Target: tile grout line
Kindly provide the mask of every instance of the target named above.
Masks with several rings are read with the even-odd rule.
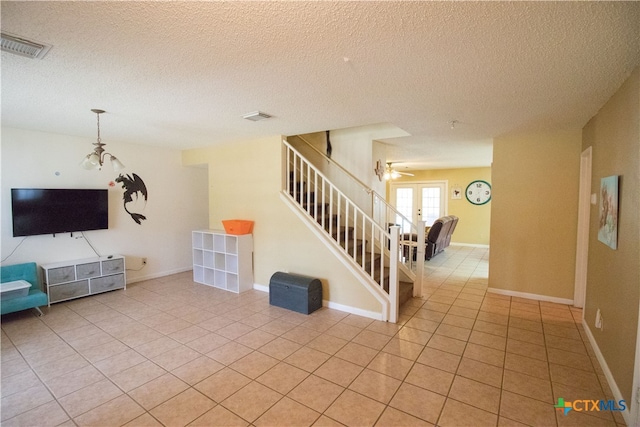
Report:
[[[340,393],[324,411],[320,415],[315,422],[323,415],[329,417],[323,413],[338,399],[338,398],[344,394],[346,389],[348,389],[355,393],[359,394],[382,404],[384,407],[382,411],[378,417],[377,421],[379,421],[385,412],[386,408],[390,406],[389,404],[397,394],[399,389],[402,384],[407,383],[405,381],[413,368],[419,363],[418,361],[419,355],[412,359],[411,360],[411,366],[409,367],[400,383],[399,387],[395,390],[393,394],[389,399],[388,403],[381,402],[358,391],[350,389],[349,388],[365,370],[370,369],[369,366],[374,359],[381,354],[384,353],[384,347],[380,348],[382,349],[374,348],[376,352],[372,359],[368,362],[366,366],[358,365],[361,369],[359,374],[346,386],[339,386],[343,388]],[[428,347],[429,342],[437,335],[445,337],[451,339],[457,339],[447,336],[449,335],[436,334],[437,328],[444,324],[452,326],[456,326],[455,324],[443,323],[445,319],[448,314],[453,316],[458,314],[450,314],[449,311],[455,306],[455,302],[459,300],[462,301],[467,301],[460,297],[463,293],[463,291],[472,280],[473,274],[464,273],[466,278],[465,277],[464,282],[459,281],[454,285],[454,289],[456,289],[456,296],[454,297],[452,302],[448,304],[447,312],[443,316],[438,323],[438,325],[432,334],[431,332],[429,338],[425,343],[426,344],[421,344],[422,348],[421,353]],[[437,290],[442,288],[443,286],[447,286],[447,280],[453,276],[455,269],[452,269],[446,278],[443,278],[437,286],[433,285],[429,285],[430,292],[428,297],[423,301],[419,308],[413,311],[411,315],[406,318],[402,324],[402,326],[396,331],[394,335],[387,340],[387,344],[393,339],[397,337],[400,330],[405,327],[406,323],[410,320],[416,317],[418,312]],[[475,327],[480,319],[478,319],[479,314],[482,310],[482,304],[489,299],[485,290],[481,304],[480,302],[480,306],[476,311],[475,317],[473,319],[473,323],[470,328],[464,327],[464,329],[469,329],[469,334],[468,338],[464,342],[464,347],[460,356],[460,360],[456,366],[456,370],[453,374],[455,379],[460,371],[460,365],[464,356],[464,354],[470,342],[471,336],[475,330]],[[502,374],[502,381],[500,391],[501,389],[498,405],[498,410],[497,419],[500,419],[500,414],[499,414],[501,405],[503,387],[504,385],[504,380],[506,372],[506,359],[507,353],[506,347],[508,343],[509,337],[509,329],[511,324],[512,316],[509,314],[507,317],[507,323],[506,328],[507,330],[505,340],[505,347],[503,359]],[[540,323],[542,327],[544,345],[546,358],[547,358],[546,362],[547,372],[549,375],[549,380],[551,383],[550,368],[549,351],[550,347],[548,347],[546,338],[547,334],[545,332],[544,323],[542,319],[542,307],[538,302],[538,310],[540,317]],[[342,347],[332,354],[330,354],[328,360],[329,360],[333,357],[351,362],[347,359],[343,359],[339,356],[336,356],[337,353],[347,345],[350,343],[361,345],[363,345],[359,343],[354,341],[358,335],[367,329],[367,327],[359,327],[359,333],[349,339]],[[449,399],[456,400],[449,397],[453,383],[453,379],[448,388],[443,405],[440,409],[437,419],[437,422],[441,420],[447,400]],[[51,331],[56,335],[64,342],[72,347],[76,353],[81,354],[79,355],[88,361],[91,366],[94,364],[88,360],[85,355],[81,353],[72,346],[66,339],[59,335],[57,331],[53,329],[48,325],[46,325],[49,329]],[[91,323],[110,336],[116,341],[135,351],[135,347],[132,347],[114,336],[110,333],[102,329],[98,326],[90,322]],[[167,337],[171,339],[181,345],[188,347],[188,343],[193,341],[193,340],[183,343],[170,336],[170,334],[166,333],[162,333],[162,337]],[[268,369],[263,374],[267,372],[275,367],[281,363],[287,364],[289,366],[294,366],[284,360],[287,358],[280,359],[276,358],[277,362],[274,366]],[[305,379],[314,374],[320,367],[324,365],[325,361],[320,365],[316,367],[313,371],[309,372],[305,370],[306,375]],[[267,344],[263,344],[261,347],[255,348],[251,347],[251,353],[256,353],[264,354],[258,349]],[[276,390],[272,389],[282,395],[278,401],[279,402],[283,400],[287,396],[290,391],[286,393],[281,393]],[[333,324],[334,326],[344,321],[348,316],[343,316]],[[188,389],[192,389],[201,394],[201,392],[194,387],[197,383],[193,385],[190,383],[188,383]],[[287,339],[282,336],[287,332],[282,332],[277,335],[277,337],[268,342],[271,342],[278,338]],[[271,407],[266,409],[265,412],[256,418],[256,420],[258,419],[272,408],[272,407],[278,403],[276,401]],[[159,296],[160,295],[164,298],[171,297],[171,295],[169,294],[157,292]],[[250,381],[259,383],[271,389],[270,387],[257,381],[258,376],[254,379],[250,377]],[[232,362],[228,364],[230,365],[222,364],[228,369],[235,370],[229,366],[236,361],[241,359],[242,357]],[[261,330],[262,325],[257,327],[252,325],[246,325],[251,327],[254,330]],[[46,384],[42,380],[40,376],[36,374],[36,376],[41,382],[51,392]],[[122,391],[123,391],[123,394],[128,395],[128,393],[123,390],[116,384],[113,385]],[[400,410],[396,408],[392,407],[393,408],[408,415],[415,416],[410,413]],[[84,318],[81,314],[77,312],[71,307],[68,308],[78,315]],[[224,406],[220,403],[206,396],[207,398],[211,400],[218,405]],[[196,323],[188,322],[192,326],[198,326],[201,322]],[[208,357],[205,353],[201,353],[198,351],[200,357]],[[25,361],[35,375],[35,372],[29,363],[25,359]],[[459,261],[455,268],[459,268],[463,264]],[[176,307],[172,308],[166,308],[167,311],[162,311],[166,313],[169,310],[175,310]],[[583,337],[581,333],[580,337],[583,344],[586,345]],[[593,365],[593,359],[589,353],[590,363]],[[144,411],[151,416],[150,411],[143,408]],[[374,371],[382,375],[389,376],[385,373]],[[238,310],[241,308],[237,307],[228,311]],[[209,333],[215,334],[215,331],[206,330]],[[314,409],[305,405],[300,402],[297,402],[310,409]],[[156,307],[147,304],[143,301],[140,302],[151,307]],[[155,363],[150,359],[145,356],[143,356],[145,359]],[[230,342],[235,342],[239,337],[236,337]],[[510,311],[511,309],[511,302],[513,301],[509,298]],[[601,384],[601,378],[596,372],[599,381]],[[478,345],[489,348],[493,347],[488,347],[483,344],[478,344]],[[265,309],[262,310],[254,313],[261,313],[265,311]],[[175,376],[171,371],[165,371],[168,373]],[[180,304],[187,304],[183,301],[180,301]],[[327,332],[326,330],[320,333],[321,335]],[[121,312],[123,315],[128,317],[126,313]],[[144,324],[137,320],[133,319],[138,323]],[[24,358],[22,354],[19,350],[18,353]],[[459,286],[459,283],[465,283],[461,286]],[[244,375],[238,371],[234,371],[242,375]],[[301,326],[303,324],[299,324],[295,327]],[[109,377],[106,378],[113,383]],[[172,316],[177,317],[175,314],[171,314]],[[306,347],[305,343],[301,348]],[[244,323],[240,320],[241,321],[234,321],[237,322]],[[222,313],[220,315],[222,316],[226,313]],[[57,400],[54,395],[54,400],[58,401]],[[15,348],[18,349],[18,347],[14,345]],[[267,356],[272,357],[268,353]],[[552,395],[553,393],[553,385],[552,387]],[[182,366],[186,365],[186,363],[181,365]],[[575,323],[575,319],[573,319],[574,323]],[[575,326],[574,324],[574,328],[578,328]],[[3,329],[3,335],[4,333],[4,327]],[[242,336],[247,335],[245,334],[241,335]],[[236,416],[240,416],[237,413]],[[491,335],[495,335],[490,333],[489,333]],[[591,366],[594,368],[596,366]],[[104,374],[101,370],[100,372]],[[445,352],[449,352],[445,350]],[[74,419],[70,417],[70,419]]]

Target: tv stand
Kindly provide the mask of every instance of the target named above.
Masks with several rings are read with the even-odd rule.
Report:
[[[125,256],[117,255],[82,259],[41,265],[49,306],[53,303],[59,302],[118,289],[126,289],[125,264]]]

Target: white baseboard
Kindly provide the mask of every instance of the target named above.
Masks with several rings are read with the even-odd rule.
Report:
[[[357,308],[356,307],[348,306],[325,300],[323,300],[323,306],[340,311],[345,312],[356,315],[369,318],[376,320],[382,320],[382,314],[379,312],[374,312]]]
[[[254,283],[253,288],[255,290],[261,291],[267,293],[269,293],[269,287],[264,285],[259,285],[261,284]]]
[[[464,243],[454,242],[450,242],[450,246],[462,246],[469,247],[484,248],[489,249],[490,247],[490,245],[486,244],[480,244]]]
[[[488,287],[487,292],[503,295],[535,300],[555,303],[567,305],[573,305],[574,301],[573,299],[568,299],[549,296],[536,294],[513,291],[494,288]]]
[[[616,401],[624,400],[627,402],[627,409],[621,413],[625,420],[625,422],[628,426],[632,426],[630,407],[634,403],[630,401],[626,401],[623,397],[600,349],[588,325],[587,321],[583,318],[582,323],[592,348],[603,371]]]
[[[364,317],[370,318],[376,320],[382,320],[382,314],[378,312],[374,312],[336,303],[331,301],[323,300],[323,306],[329,308],[348,313],[358,315]],[[267,286],[254,283],[253,289],[264,292],[269,293],[269,287]]]
[[[164,271],[148,275],[142,276],[138,276],[134,278],[131,278],[127,275],[126,279],[128,284],[154,279],[171,275],[186,272],[192,270],[192,265],[188,267],[175,269],[174,270]]]

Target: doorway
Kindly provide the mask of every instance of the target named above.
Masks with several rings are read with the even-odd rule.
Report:
[[[582,152],[581,157],[580,172],[579,195],[579,202],[577,232],[576,263],[574,293],[574,306],[580,308],[584,307],[586,292],[589,242],[589,233],[591,190],[592,160],[592,148],[590,147]]]
[[[424,221],[427,226],[431,226],[436,219],[446,215],[447,209],[447,181],[426,181],[428,182],[406,183],[394,183],[390,184],[390,202],[397,210],[414,224],[416,224],[420,221]],[[410,232],[410,230],[403,230],[401,232]],[[396,223],[402,223],[402,221],[397,220]]]

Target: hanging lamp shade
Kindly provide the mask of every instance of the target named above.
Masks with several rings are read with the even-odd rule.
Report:
[[[97,115],[97,127],[98,133],[97,138],[97,142],[92,144],[95,146],[94,151],[90,153],[84,158],[79,165],[85,169],[90,170],[101,169],[105,159],[105,156],[109,156],[111,161],[112,167],[116,172],[125,168],[124,164],[121,162],[114,156],[110,153],[106,152],[104,148],[105,144],[101,142],[100,131],[100,114],[104,113],[104,110],[96,109],[90,110]]]

